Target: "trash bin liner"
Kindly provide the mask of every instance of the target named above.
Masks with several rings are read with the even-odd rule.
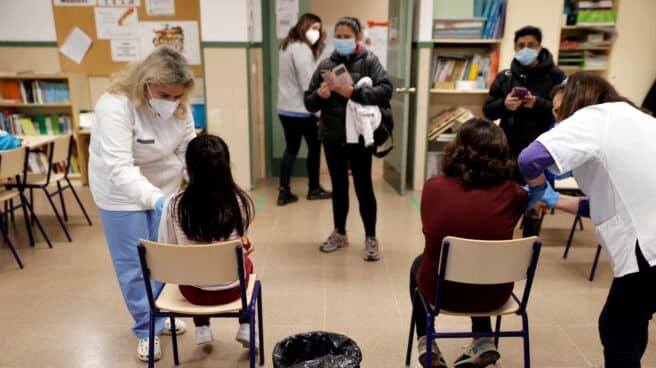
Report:
[[[328,332],[316,331],[291,336],[277,343],[273,352],[273,362],[274,368],[358,368],[362,358],[362,354],[360,349],[355,342],[346,336]]]

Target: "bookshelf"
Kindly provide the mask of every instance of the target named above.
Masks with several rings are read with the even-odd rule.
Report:
[[[444,146],[454,138],[453,130],[472,116],[482,116],[482,108],[489,92],[489,88],[499,70],[501,46],[504,34],[507,0],[479,0],[471,1],[451,0],[433,0],[432,43],[426,65],[428,70],[422,70],[414,72],[421,77],[425,75],[429,82],[426,90],[427,110],[426,124],[417,124],[418,130],[415,140],[422,143],[417,147],[427,147],[414,156],[421,158],[414,163],[424,166],[424,170],[415,168],[414,186],[431,176],[438,173]],[[474,8],[466,8],[468,4]]]
[[[0,74],[0,122],[1,128],[15,135],[45,135],[72,134],[75,142],[71,159],[72,172],[68,173],[70,178],[79,178],[84,185],[88,183],[87,174],[88,138],[86,144],[80,133],[78,117],[80,109],[87,109],[91,107],[88,77],[83,74]]]
[[[563,0],[564,4],[558,59],[558,65],[565,73],[569,74],[580,71],[584,71],[600,73],[606,76],[609,66],[609,62],[613,44],[616,37],[615,24],[617,18],[618,0]]]

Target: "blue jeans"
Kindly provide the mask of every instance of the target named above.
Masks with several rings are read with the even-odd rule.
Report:
[[[147,338],[149,334],[149,314],[150,310],[138,254],[137,246],[140,239],[146,239],[156,241],[158,236],[159,218],[155,216],[154,211],[108,211],[99,209],[100,215],[113,264],[126,305],[134,320],[133,331],[138,338]],[[158,282],[151,282],[153,293],[156,298],[161,291],[163,284]],[[164,325],[164,319],[157,319],[155,326],[155,335],[159,335]]]

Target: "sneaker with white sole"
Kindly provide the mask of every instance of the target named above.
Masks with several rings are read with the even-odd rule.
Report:
[[[472,343],[454,363],[454,368],[484,368],[495,363],[499,360],[500,356],[494,343],[494,338],[480,338],[473,341]]]
[[[365,261],[376,261],[380,259],[379,244],[377,240],[373,237],[367,236],[365,243],[365,247],[362,253],[362,256]]]
[[[244,348],[250,348],[250,337],[249,339],[250,334],[249,323],[242,323],[239,327],[236,336],[236,341],[240,342]],[[259,337],[256,330],[255,335],[255,349],[258,350],[259,348]]]
[[[139,360],[147,362],[149,357],[149,338],[141,338],[138,342],[137,351],[137,355]],[[160,340],[158,336],[155,336],[154,341],[154,353],[153,358],[155,362],[160,359],[162,355],[161,350],[160,344]]]
[[[337,249],[345,247],[349,245],[347,236],[345,234],[341,234],[335,229],[329,236],[320,246],[320,251],[325,252],[332,252],[337,250]]]
[[[426,367],[426,356],[427,340],[426,336],[423,336],[418,339],[418,360],[422,367],[427,368],[447,368],[446,362],[443,358],[441,353],[435,341],[433,339],[431,346],[431,365]]]
[[[175,319],[175,323],[176,335],[179,335],[183,334],[186,330],[186,324],[183,320],[177,319]],[[171,325],[170,318],[166,318],[165,320],[164,327],[162,330],[161,334],[166,335],[171,335]]]
[[[211,328],[208,324],[204,326],[196,326],[195,331],[196,344],[198,345],[210,343],[214,341],[213,333]]]

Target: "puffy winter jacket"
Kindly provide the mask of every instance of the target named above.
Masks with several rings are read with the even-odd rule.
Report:
[[[328,99],[323,99],[317,95],[317,90],[323,81],[321,70],[331,70],[340,64],[344,64],[348,70],[355,85],[362,78],[368,76],[374,81],[372,87],[364,86],[355,88],[350,99],[363,105],[387,106],[392,96],[393,87],[383,67],[376,56],[366,49],[360,48],[353,54],[345,57],[334,51],[330,57],[321,61],[311,80],[309,88],[305,93],[304,102],[308,111],[312,112],[321,111],[321,119],[319,133],[321,140],[330,144],[345,144],[346,138],[346,108],[348,99],[333,91]]]
[[[538,55],[539,64],[533,67],[521,65],[517,60],[512,60],[511,69],[502,71],[496,76],[483,109],[485,116],[492,120],[501,119],[501,126],[505,133],[512,153],[515,157],[541,134],[548,130],[554,122],[552,111],[551,90],[565,79],[565,75],[554,63],[552,54],[544,47]],[[504,100],[513,87],[526,87],[537,99],[533,108],[529,109],[522,106],[516,111],[510,111],[505,107]]]

